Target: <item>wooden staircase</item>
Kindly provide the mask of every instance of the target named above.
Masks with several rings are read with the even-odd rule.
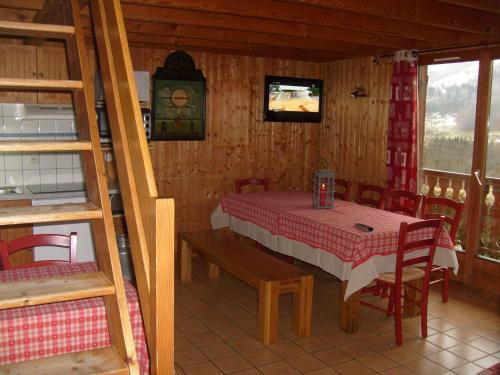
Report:
[[[0,152],[52,152],[81,151],[87,185],[88,203],[53,205],[33,207],[10,207],[0,209],[0,225],[59,222],[89,220],[91,223],[99,271],[62,277],[46,278],[10,283],[8,288],[0,287],[0,309],[5,309],[102,296],[105,302],[112,347],[56,356],[13,364],[0,367],[1,374],[139,374],[138,368],[114,231],[94,106],[94,96],[80,16],[80,0],[62,1],[64,23],[72,25],[53,25],[0,21],[0,35],[8,35],[44,38],[56,38],[65,40],[71,80],[39,80],[4,78],[0,79],[0,89],[72,92],[76,119],[80,136],[80,141],[24,142],[1,142]]]

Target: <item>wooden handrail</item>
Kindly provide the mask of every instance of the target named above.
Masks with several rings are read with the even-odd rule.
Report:
[[[123,17],[119,0],[90,0],[90,6],[94,28],[109,120],[113,137],[112,138],[124,208],[139,296],[151,361],[151,374],[170,375],[174,373],[173,343],[174,273],[174,199],[158,199],[153,169],[143,126]]]

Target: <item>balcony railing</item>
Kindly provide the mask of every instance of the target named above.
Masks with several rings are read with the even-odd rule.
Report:
[[[458,251],[466,251],[465,246],[465,219],[467,218],[468,202],[467,195],[469,188],[470,175],[466,174],[440,171],[438,170],[424,169],[423,174],[424,180],[419,192],[425,195],[438,197],[443,196],[451,199],[458,200],[465,203],[465,208],[456,238],[455,247]],[[496,199],[500,190],[500,179],[496,178],[486,178],[483,191],[482,210],[480,222],[481,233],[477,251],[477,255],[482,258],[486,258],[491,260],[500,261],[500,199]]]

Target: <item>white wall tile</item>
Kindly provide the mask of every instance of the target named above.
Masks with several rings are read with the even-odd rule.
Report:
[[[33,185],[40,185],[41,179],[40,170],[25,170],[24,169],[23,174],[24,185],[32,186]]]
[[[0,153],[0,171],[5,171],[5,157],[4,153]]]
[[[25,111],[24,104],[14,104],[8,103],[10,104],[3,104],[3,116],[6,117],[10,117],[8,116],[15,117],[19,117],[24,115]]]
[[[50,136],[43,136],[43,139],[48,140],[55,140],[56,138],[56,121],[54,120],[39,120],[39,129],[40,133],[50,133],[54,135]]]
[[[73,169],[71,168],[68,168],[64,169],[57,169],[57,184],[59,184],[72,183],[73,179]]]
[[[18,186],[23,185],[23,174],[22,170],[16,170],[14,171],[6,171],[6,184],[4,185],[11,186]]]
[[[18,135],[19,136],[5,138],[8,140],[20,140],[21,138],[22,131],[21,126],[21,120],[14,117],[4,117],[4,133],[9,133]]]
[[[4,131],[4,121],[3,117],[0,117],[0,141],[3,141],[4,139],[3,135]],[[2,106],[0,103],[0,107]]]
[[[39,170],[40,168],[40,157],[39,153],[24,153],[23,156],[23,170]]]
[[[57,169],[43,169],[45,170],[40,170],[41,182],[42,188],[44,184],[45,185],[56,184],[57,182]]]
[[[56,131],[58,134],[63,133],[73,133],[74,131],[74,125],[72,120],[56,120]]]
[[[80,153],[74,153],[73,156],[73,168],[82,168],[82,157]]]
[[[76,183],[83,183],[85,180],[82,168],[73,168],[73,182]]]
[[[72,168],[73,166],[73,157],[72,153],[59,153],[56,155],[57,165],[57,169],[68,168]]]
[[[22,165],[23,158],[21,153],[14,153],[10,154],[6,154],[5,157],[5,170],[22,170]]]
[[[6,186],[5,175],[5,171],[1,170],[0,171],[0,186]]]
[[[54,153],[41,153],[40,156],[40,169],[54,169],[57,167],[56,154]]]

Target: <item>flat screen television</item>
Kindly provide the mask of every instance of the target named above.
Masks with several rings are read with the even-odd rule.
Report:
[[[323,101],[322,99],[323,89],[323,80],[292,77],[266,76],[265,81],[264,106],[264,121],[275,122],[302,122],[317,123],[321,122]]]

